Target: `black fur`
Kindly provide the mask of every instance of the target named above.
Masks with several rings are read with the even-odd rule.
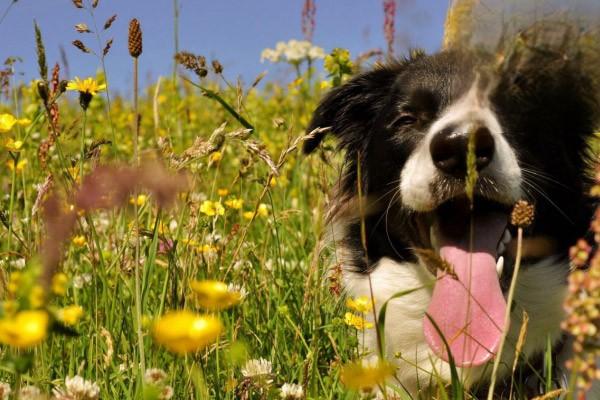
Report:
[[[365,222],[367,237],[367,255],[363,252],[358,224],[350,227],[344,241],[356,250],[355,266],[365,272],[380,258],[385,256],[400,260],[411,260],[415,257],[410,249],[425,246],[419,241],[414,220],[415,213],[402,208],[398,193],[400,170],[431,124],[449,104],[467,91],[477,73],[484,77],[481,84],[493,82],[490,98],[508,141],[516,153],[526,181],[522,190],[536,206],[536,220],[529,234],[551,236],[558,243],[558,253],[566,257],[570,246],[587,230],[592,208],[587,196],[588,184],[586,173],[589,157],[588,143],[597,125],[599,109],[591,81],[583,72],[578,60],[571,60],[551,52],[536,54],[508,61],[500,68],[490,65],[485,58],[468,53],[450,51],[428,56],[421,53],[409,59],[390,63],[359,75],[332,91],[321,101],[307,131],[320,127],[332,127],[331,132],[338,140],[338,148],[345,153],[345,164],[338,195],[342,202],[357,196],[360,175],[362,195],[369,200],[369,209],[374,211]],[[304,153],[311,153],[323,139],[324,134],[304,143]]]

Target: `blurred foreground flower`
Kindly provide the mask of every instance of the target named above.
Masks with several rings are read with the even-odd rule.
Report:
[[[8,151],[15,152],[20,152],[24,143],[20,140],[13,140],[11,137],[4,145],[4,146]]]
[[[15,167],[15,163],[14,160],[10,159],[6,162],[6,165],[10,171],[22,172],[28,163],[27,159],[22,159],[17,162]]]
[[[0,343],[19,348],[27,348],[35,346],[39,344],[46,338],[48,329],[49,319],[48,314],[44,311],[21,311],[12,317],[0,320]]]
[[[223,329],[222,323],[216,318],[208,315],[198,315],[186,310],[169,312],[156,321],[153,328],[153,334],[155,341],[173,352],[181,354],[197,351],[216,341]]]
[[[59,400],[95,400],[99,398],[100,392],[99,386],[94,382],[86,380],[80,376],[77,375],[71,378],[67,377],[65,380],[65,388],[55,388],[53,391],[54,399]]]
[[[192,281],[190,286],[195,295],[196,300],[201,307],[211,310],[222,310],[233,306],[237,304],[241,301],[242,295],[239,291],[232,290],[223,282],[211,280],[206,280],[202,281]]]
[[[71,305],[58,310],[56,315],[58,319],[64,324],[68,326],[75,326],[80,320],[84,315],[84,311],[82,307],[78,305]]]
[[[341,380],[348,388],[361,391],[372,391],[375,387],[383,385],[387,378],[391,377],[394,373],[394,367],[388,363],[379,361],[376,357],[375,359],[351,363],[343,366],[341,373]]]
[[[17,120],[12,114],[4,113],[0,115],[0,132],[5,133],[5,132],[9,132],[17,122]]]

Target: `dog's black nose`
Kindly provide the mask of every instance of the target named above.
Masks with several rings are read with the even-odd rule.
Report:
[[[466,163],[468,147],[469,135],[463,132],[459,132],[456,127],[450,126],[435,134],[430,144],[430,152],[434,163],[437,168],[443,172],[458,178],[463,178],[466,174]],[[479,172],[491,163],[495,149],[494,139],[488,128],[484,127],[479,127],[474,131],[475,139],[476,168]]]

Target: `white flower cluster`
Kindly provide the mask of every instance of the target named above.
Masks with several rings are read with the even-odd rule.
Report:
[[[99,398],[100,390],[98,385],[91,381],[86,380],[80,376],[77,375],[71,378],[67,377],[65,380],[65,388],[55,388],[53,391],[54,398],[57,400],[96,400]]]
[[[323,48],[311,44],[310,42],[302,40],[300,41],[292,39],[287,42],[277,42],[275,49],[268,48],[263,50],[261,54],[261,62],[267,60],[274,63],[279,62],[287,62],[291,64],[298,64],[305,60],[311,60],[322,59],[326,56]]]
[[[287,400],[302,399],[304,395],[303,387],[301,385],[295,384],[286,383],[282,385],[280,392],[280,397]]]

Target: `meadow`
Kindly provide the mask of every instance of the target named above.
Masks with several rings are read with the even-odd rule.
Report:
[[[110,41],[95,49],[77,38],[73,43],[85,58],[102,66],[96,76],[65,79],[60,67],[45,59],[44,32],[35,31],[39,79],[22,83],[14,73],[14,60],[7,60],[0,74],[0,160],[1,316],[0,399],[318,399],[350,399],[370,397],[357,391],[381,385],[389,371],[365,370],[353,362],[360,354],[358,340],[362,330],[376,328],[363,319],[369,308],[358,299],[348,302],[343,298],[339,272],[331,247],[321,242],[329,227],[324,223],[330,187],[342,167],[333,142],[327,142],[315,155],[306,158],[300,151],[312,110],[325,92],[342,83],[368,59],[354,59],[346,50],[336,49],[330,54],[306,41],[284,42],[262,53],[267,62],[288,64],[295,73],[289,82],[263,82],[263,76],[244,84],[227,75],[227,65],[184,51],[174,54],[175,72],[144,87],[137,87],[138,65],[144,62],[143,21],[130,21],[129,55],[136,82],[123,98],[112,93],[104,60],[111,50]],[[99,1],[73,1],[75,7],[96,8]],[[450,389],[440,385],[439,399],[454,398]],[[582,248],[574,256],[588,259],[591,249]],[[100,27],[105,37],[115,19]],[[81,34],[91,29],[83,23],[75,28]],[[324,59],[324,70],[316,68],[313,62]],[[386,398],[408,398],[398,392]]]

